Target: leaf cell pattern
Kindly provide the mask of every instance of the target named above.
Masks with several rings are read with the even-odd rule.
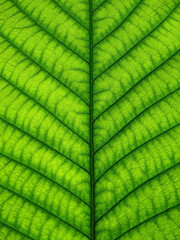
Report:
[[[174,0],[48,0],[0,0],[0,240],[145,240],[176,240],[180,239],[179,210],[180,184],[179,180],[180,142],[180,0]]]

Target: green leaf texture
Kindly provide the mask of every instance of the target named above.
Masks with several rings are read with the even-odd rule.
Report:
[[[180,8],[180,0],[0,0],[0,240],[171,240],[180,240],[179,212],[180,194],[179,168],[180,156]]]

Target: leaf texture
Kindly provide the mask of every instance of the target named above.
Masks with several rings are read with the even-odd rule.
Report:
[[[179,214],[180,192],[179,172],[180,152],[180,0],[174,0],[82,0],[0,0],[0,240],[145,240],[176,240],[180,238]]]

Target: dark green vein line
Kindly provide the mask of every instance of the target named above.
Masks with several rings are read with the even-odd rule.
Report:
[[[33,140],[34,139],[39,142],[43,145],[44,145],[53,151],[54,151],[58,154],[62,156],[73,163],[74,164],[81,168],[82,169],[90,174],[89,170],[86,169],[77,163],[75,162],[71,159],[66,156],[55,149],[47,144],[43,142],[39,139],[31,135],[30,133],[26,132],[18,127],[9,122],[7,121],[9,120],[3,119],[1,116],[0,118],[1,120],[12,126],[22,132],[26,135],[30,136]]]
[[[123,159],[128,156],[139,148],[143,146],[157,138],[162,135],[175,128],[180,125],[180,124],[177,124],[172,127],[164,131],[152,138],[142,144],[131,151],[117,161],[103,172],[95,181],[95,183],[107,172],[113,167],[117,164]]]
[[[151,105],[143,110],[142,112],[137,115],[124,126],[118,131],[109,139],[102,145],[97,149],[96,148],[95,153],[101,149],[112,140],[125,128],[135,120],[141,115],[157,104],[168,97],[172,94],[179,90],[180,88],[180,87],[171,92],[166,95]]]
[[[80,25],[84,28],[89,31],[89,29],[78,20],[69,13],[61,6],[59,5],[60,4],[55,1],[57,0],[53,0],[58,6],[59,7],[68,15]]]
[[[19,8],[21,11],[22,12],[38,26],[42,29],[54,39],[64,46],[66,48],[75,54],[80,58],[84,60],[84,61],[88,63],[88,61],[83,57],[69,47],[64,43],[62,42],[52,34],[48,31],[41,25],[35,20],[24,11],[18,4],[13,1],[15,0],[11,0],[17,8]]]
[[[50,181],[57,185],[61,188],[62,188],[66,191],[68,192],[75,197],[85,204],[89,207],[91,207],[90,204],[89,204],[82,199],[78,196],[65,187],[54,180],[41,172],[40,171],[35,169],[36,168],[33,168],[30,166],[18,161],[19,160],[13,159],[15,158],[10,157],[4,153],[3,154],[0,150],[0,154],[5,157],[17,163],[18,164],[30,169],[31,170],[39,174],[40,175],[41,175]]]
[[[69,13],[60,5],[59,4],[56,0],[53,0],[63,11],[73,19],[79,24],[87,30],[89,31],[89,29],[84,25],[79,21],[81,20],[78,20]]]
[[[146,38],[153,32],[162,24],[164,23],[173,12],[179,5],[179,3],[178,3],[169,14],[165,17],[163,21],[162,21],[153,29],[145,36],[139,41],[131,48],[125,53],[120,57],[112,64],[97,76],[95,77],[93,81],[94,81],[98,78],[109,69],[114,65],[117,63],[132,50],[140,43],[143,42],[144,39]]]
[[[89,142],[82,137],[76,132],[72,129],[59,119],[51,112],[45,107],[40,103],[33,98],[29,95],[27,94],[21,89],[15,85],[10,82],[10,81],[6,79],[2,76],[0,75],[2,78],[14,87],[16,88],[26,96],[33,100],[35,102],[39,105],[46,111],[50,114],[57,120],[71,131],[84,141],[89,145]]]
[[[99,43],[103,41],[108,37],[120,27],[126,20],[136,9],[140,4],[142,1],[143,0],[139,0],[138,4],[133,8],[130,12],[121,23],[108,34],[103,38],[92,46],[94,47],[99,44]]]
[[[114,208],[121,202],[134,192],[141,187],[146,184],[150,181],[156,178],[162,174],[165,173],[171,169],[172,169],[180,164],[179,162],[175,164],[167,169],[166,169],[152,177],[148,179],[135,188],[126,195],[121,199],[118,201],[109,209],[101,216],[96,220],[96,223],[101,219],[109,212]]]
[[[165,210],[151,217],[146,220],[145,220],[137,225],[131,228],[113,240],[117,240],[124,235],[130,231],[141,225],[146,222],[151,220],[156,217],[170,210],[171,209],[178,207],[180,204],[178,204],[173,206],[169,208],[168,208]]]
[[[93,13],[103,5],[104,5],[104,3],[108,0],[104,0],[101,4],[96,7],[92,12]]]
[[[59,217],[53,213],[49,211],[43,207],[36,203],[30,199],[25,197],[21,194],[17,193],[16,191],[11,189],[8,187],[1,184],[0,185],[1,186],[13,193],[19,196],[25,200],[25,201],[29,201],[31,204],[35,205],[39,208],[40,208],[44,211],[56,218],[57,218],[62,222],[63,222],[76,230],[90,239],[90,238],[87,234],[83,232],[79,229],[67,222]]]
[[[36,240],[32,238],[26,234],[17,229],[6,223],[0,218],[0,222],[5,225],[12,229],[13,230],[21,234],[22,235],[23,235],[32,240]]]
[[[92,19],[92,0],[89,0],[89,7],[90,11],[89,16],[89,29],[90,46],[89,44],[90,50],[89,62],[90,76],[90,163],[91,181],[91,239],[94,240],[95,240],[95,207],[94,188],[94,156],[93,137],[93,35],[92,30],[93,32]]]
[[[107,108],[93,120],[94,122],[102,115],[107,111],[113,106],[127,94],[136,86],[147,77],[150,75],[162,66],[173,57],[180,52],[179,50],[174,53],[163,62],[155,68],[150,72],[147,74],[141,79],[131,87],[119,98],[112,104]]]
[[[62,82],[52,74],[49,72],[38,63],[36,62],[25,53],[10,40],[1,33],[3,32],[0,32],[0,35],[7,41],[22,54],[25,56],[26,56],[27,59],[29,59],[36,65],[45,72],[53,78],[55,79],[66,88],[71,92],[77,97],[83,101],[88,107],[90,105],[81,97],[75,92]]]

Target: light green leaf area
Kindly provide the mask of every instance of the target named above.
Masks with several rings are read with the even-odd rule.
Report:
[[[180,0],[0,0],[0,240],[171,240],[180,240],[179,212],[180,194],[180,75]]]

